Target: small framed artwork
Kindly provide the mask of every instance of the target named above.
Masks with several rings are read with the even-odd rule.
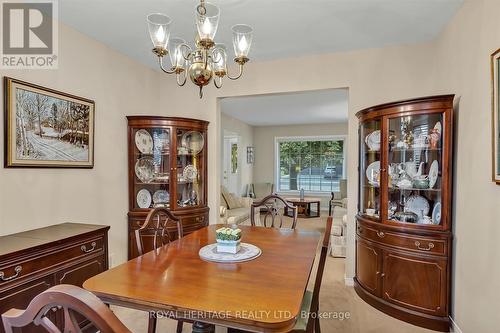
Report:
[[[254,147],[249,146],[248,148],[247,146],[247,164],[253,164],[254,162]]]
[[[491,55],[491,66],[492,88],[492,179],[496,184],[500,185],[500,147],[499,143],[500,139],[499,127],[500,111],[499,97],[500,91],[499,81],[500,75],[500,48]]]
[[[4,76],[5,141],[5,167],[39,167],[62,168],[93,168],[94,162],[94,128],[95,106],[94,101]]]

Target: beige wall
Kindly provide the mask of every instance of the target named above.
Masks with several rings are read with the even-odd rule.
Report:
[[[255,170],[254,178],[255,182],[266,182],[275,183],[275,137],[300,136],[311,136],[338,135],[347,136],[348,130],[348,124],[346,123],[315,124],[311,125],[270,126],[264,126],[254,127],[255,155]]]
[[[353,225],[357,196],[357,120],[354,114],[359,109],[383,102],[441,93],[456,93],[459,101],[455,185],[455,242],[453,316],[465,332],[497,332],[496,313],[499,308],[500,282],[500,244],[497,239],[500,229],[498,222],[500,189],[491,182],[489,54],[500,46],[500,1],[471,0],[467,2],[439,39],[427,44],[383,48],[333,54],[248,63],[243,78],[235,82],[226,82],[221,90],[207,88],[203,100],[197,99],[197,90],[188,83],[184,88],[174,87],[173,78],[152,71],[68,28],[60,28],[60,69],[56,71],[11,71],[2,73],[96,100],[96,167],[92,170],[56,170],[0,169],[0,233],[5,234],[69,220],[112,224],[110,249],[118,261],[125,261],[127,196],[126,167],[126,114],[153,114],[197,117],[211,121],[209,132],[209,204],[212,208],[210,220],[215,221],[220,175],[220,117],[218,97],[224,97],[335,88],[349,88],[348,169],[349,222],[347,276],[353,276],[354,233]]]
[[[69,93],[95,100],[96,104],[95,133],[95,166],[92,170],[72,169],[12,169],[0,168],[0,234],[3,235],[67,221],[103,224],[111,225],[110,240],[110,253],[115,264],[125,261],[127,257],[127,213],[128,209],[127,144],[127,130],[126,115],[145,114],[190,116],[208,119],[201,109],[195,109],[185,113],[180,109],[169,108],[167,104],[160,104],[159,95],[173,95],[158,73],[61,24],[59,31],[59,70],[1,70],[0,74],[31,82]],[[3,105],[0,114],[0,122],[3,123]],[[3,139],[3,126],[1,126],[1,135]],[[2,149],[1,160],[4,158]]]
[[[246,195],[248,184],[253,183],[253,164],[248,164],[246,156],[247,152],[247,147],[250,147],[254,145],[254,134],[253,127],[239,120],[225,114],[221,112],[221,136],[224,136],[225,131],[237,134],[239,138],[238,151],[238,170],[240,174],[239,185],[239,195]],[[221,163],[223,163],[224,159],[223,153],[220,154],[221,159]],[[223,164],[221,164],[221,172],[223,171]],[[223,147],[221,144],[221,152],[223,152]],[[223,177],[222,172],[220,176]]]
[[[500,187],[491,182],[491,99],[490,54],[500,47],[500,0],[472,0],[466,2],[461,10],[437,41],[436,56],[439,60],[436,76],[437,92],[451,92],[456,94],[456,125],[453,226],[454,230],[453,290],[452,310],[454,319],[463,332],[478,332],[491,333],[499,331],[498,316],[500,308],[500,243],[498,239],[500,232]]]

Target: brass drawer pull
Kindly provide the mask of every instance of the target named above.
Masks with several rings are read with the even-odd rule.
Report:
[[[357,229],[358,233],[361,234],[363,233],[363,229],[362,228],[358,226]]]
[[[97,242],[92,242],[91,244],[91,248],[87,250],[87,249],[86,245],[82,245],[81,248],[82,252],[87,253],[89,253],[95,250],[97,244],[95,243]]]
[[[0,271],[0,280],[4,282],[9,281],[18,277],[20,274],[22,270],[22,266],[19,265],[14,268],[15,274],[9,277],[5,278],[4,276],[4,272],[2,271]]]
[[[380,238],[384,238],[385,237],[385,233],[380,231],[377,231],[377,236]]]
[[[432,242],[428,243],[428,247],[426,248],[421,247],[420,245],[421,245],[419,241],[415,241],[415,245],[419,250],[428,251],[429,251],[434,248],[434,244]]]

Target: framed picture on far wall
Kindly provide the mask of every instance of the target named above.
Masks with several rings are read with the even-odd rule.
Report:
[[[496,184],[500,185],[500,143],[499,145],[500,137],[499,127],[500,113],[500,105],[499,101],[500,89],[499,81],[500,75],[500,48],[491,55],[491,64],[492,86],[492,179]]]
[[[94,162],[94,127],[95,105],[94,101],[7,77],[4,77],[5,140],[5,167],[39,167],[62,168],[93,168]]]

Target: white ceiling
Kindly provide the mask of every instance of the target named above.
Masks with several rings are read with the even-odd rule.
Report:
[[[250,125],[257,126],[310,124],[342,122],[347,122],[348,118],[348,89],[329,89],[315,91],[280,94],[260,95],[256,96],[223,98],[221,101],[221,111],[230,116]]]
[[[221,19],[215,41],[225,43],[230,47],[231,39],[230,27],[237,23],[246,23],[254,27],[254,40],[250,54],[251,60],[259,60],[369,48],[400,44],[407,44],[428,41],[436,37],[462,4],[464,0],[211,0],[221,8]],[[198,0],[61,0],[59,4],[59,15],[62,21],[78,30],[143,63],[156,68],[156,63],[152,53],[145,20],[148,13],[159,12],[167,14],[173,19],[172,36],[180,36],[189,42],[193,40],[195,31],[194,22],[194,8],[198,4]]]

